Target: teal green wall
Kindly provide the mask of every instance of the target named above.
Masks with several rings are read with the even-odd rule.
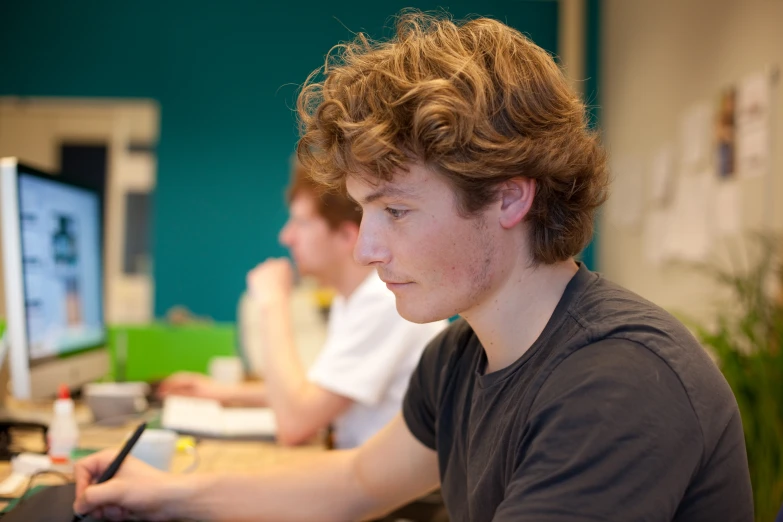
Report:
[[[120,97],[144,97],[159,100],[162,118],[158,158],[158,180],[155,197],[154,236],[155,314],[160,317],[173,305],[184,304],[196,313],[220,320],[233,320],[246,271],[268,256],[285,254],[277,242],[277,232],[286,217],[283,194],[288,174],[288,162],[297,138],[293,110],[296,88],[311,70],[321,65],[325,53],[338,41],[351,39],[351,31],[365,31],[376,37],[388,35],[389,17],[411,3],[354,1],[336,2],[274,2],[225,0],[219,1],[196,0],[185,2],[138,0],[133,2],[95,1],[26,0],[0,2],[0,95]],[[457,17],[475,14],[494,16],[529,34],[539,45],[556,53],[558,9],[556,1],[459,1],[449,3],[419,2],[412,6],[422,9],[446,8]]]
[[[602,0],[586,0],[585,7],[586,12],[585,21],[585,74],[586,78],[584,83],[586,100],[589,108],[590,124],[595,128],[600,127],[601,94],[599,89],[600,69],[601,29],[600,25]],[[581,256],[586,266],[592,270],[600,270],[599,258],[600,224],[600,219],[596,218],[595,229],[592,241],[585,249]]]

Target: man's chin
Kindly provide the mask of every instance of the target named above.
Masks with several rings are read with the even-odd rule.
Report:
[[[447,314],[440,314],[435,310],[420,305],[418,306],[408,306],[397,296],[396,303],[396,307],[399,315],[409,322],[420,324],[430,323],[446,319],[452,316]]]

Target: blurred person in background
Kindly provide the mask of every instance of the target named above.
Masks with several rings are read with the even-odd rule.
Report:
[[[399,413],[409,378],[427,343],[447,325],[444,321],[418,325],[403,319],[396,310],[394,296],[378,277],[375,268],[357,264],[352,255],[359,232],[361,213],[355,202],[336,192],[325,192],[309,178],[305,170],[297,164],[288,192],[289,218],[279,235],[280,242],[289,249],[299,274],[316,278],[321,285],[334,288],[337,294],[330,309],[326,341],[312,367],[307,372],[295,346],[290,303],[294,274],[288,259],[269,259],[250,272],[247,278],[248,292],[256,310],[265,370],[263,382],[248,382],[234,385],[220,383],[200,374],[178,373],[163,381],[158,390],[159,396],[180,395],[214,399],[226,404],[250,406],[269,406],[274,410],[278,424],[278,441],[292,446],[308,441],[322,429],[333,424],[335,447],[343,448],[357,447]]]

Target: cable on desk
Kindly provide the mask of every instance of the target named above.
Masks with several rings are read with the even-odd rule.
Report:
[[[71,478],[64,473],[54,470],[42,470],[32,474],[29,478],[26,488],[19,497],[0,497],[0,500],[10,502],[17,501],[17,505],[18,505],[25,501],[35,479],[39,476],[49,474],[56,475],[64,479],[66,484],[71,482]],[[5,511],[9,508],[6,507],[3,511],[0,512],[0,520],[10,511]]]
[[[27,496],[31,489],[34,481],[38,476],[47,475],[47,474],[56,475],[63,479],[66,484],[72,482],[71,478],[67,475],[59,471],[53,470],[43,470],[35,472],[31,475],[28,481],[26,488],[20,496],[17,502],[21,503],[26,500]]]

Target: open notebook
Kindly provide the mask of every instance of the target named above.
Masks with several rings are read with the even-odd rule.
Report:
[[[276,421],[272,410],[268,408],[239,408],[223,407],[219,402],[208,399],[172,396],[164,400],[161,422],[163,428],[169,429],[179,432],[198,436],[215,438],[262,439],[274,438],[276,431]]]

